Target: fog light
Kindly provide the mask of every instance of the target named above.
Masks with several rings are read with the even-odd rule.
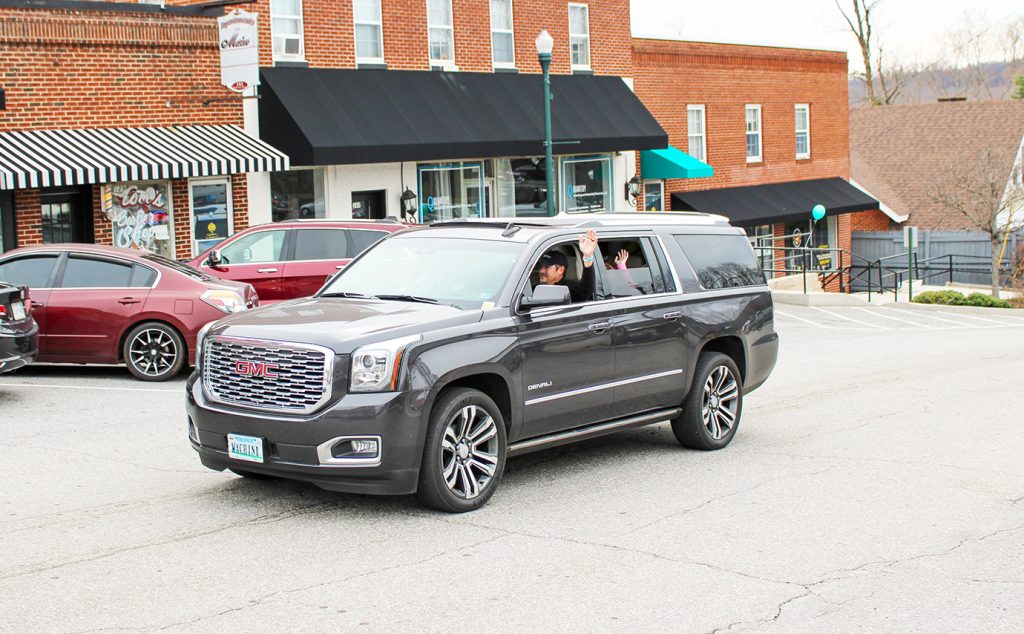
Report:
[[[369,455],[371,456],[376,455],[378,444],[376,440],[352,440],[352,454]]]

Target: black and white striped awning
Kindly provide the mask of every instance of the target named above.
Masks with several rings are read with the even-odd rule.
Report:
[[[239,128],[231,125],[165,127],[44,130],[0,132],[0,190],[221,175],[240,173],[288,170],[290,158],[264,142],[249,136]]]

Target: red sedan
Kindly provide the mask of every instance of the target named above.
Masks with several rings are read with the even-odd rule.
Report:
[[[123,362],[137,379],[157,382],[175,376],[185,365],[194,363],[197,332],[206,324],[228,314],[257,306],[259,301],[252,285],[218,279],[193,268],[146,251],[90,244],[58,244],[19,248],[0,256],[0,280],[31,288],[30,308],[40,330],[38,362],[115,364]]]
[[[188,262],[189,265],[224,279],[250,283],[255,287],[263,304],[312,295],[333,275],[366,248],[390,234],[407,228],[396,221],[322,220],[294,220],[255,226],[235,234]]]

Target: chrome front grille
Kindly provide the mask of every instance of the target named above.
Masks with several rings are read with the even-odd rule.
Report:
[[[206,396],[212,401],[229,405],[266,411],[303,414],[312,412],[330,398],[334,360],[334,351],[321,346],[257,339],[213,336],[206,339],[201,360],[203,386]]]

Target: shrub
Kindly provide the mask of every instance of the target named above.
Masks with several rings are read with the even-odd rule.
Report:
[[[949,290],[941,291],[928,291],[915,295],[912,301],[916,303],[931,304],[958,305],[963,305],[966,301],[964,296],[960,292]]]
[[[972,306],[990,307],[999,308],[1010,308],[1011,306],[1007,300],[993,298],[992,296],[986,294],[975,292],[967,296],[965,300],[965,305]]]

